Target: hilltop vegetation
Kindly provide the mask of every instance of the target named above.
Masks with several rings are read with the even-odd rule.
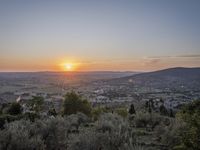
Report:
[[[0,136],[0,149],[5,150],[23,150],[28,149],[33,150],[37,149],[46,150],[60,150],[64,149],[75,150],[137,150],[141,149],[154,150],[165,150],[169,149],[180,150],[196,150],[200,149],[199,145],[200,129],[200,101],[195,101],[190,104],[184,106],[176,115],[176,117],[170,117],[169,113],[155,112],[153,107],[149,105],[144,106],[137,110],[135,109],[133,104],[128,108],[123,107],[119,108],[108,108],[102,107],[92,108],[89,102],[74,92],[71,92],[66,94],[63,105],[63,109],[59,112],[52,111],[52,109],[48,111],[54,113],[42,114],[44,107],[43,108],[42,98],[34,97],[29,105],[30,111],[29,113],[24,113],[20,104],[21,103],[13,103],[1,107],[0,123],[1,127]]]

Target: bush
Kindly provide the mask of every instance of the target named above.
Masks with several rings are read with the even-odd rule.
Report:
[[[186,149],[191,149],[200,150],[200,115],[200,101],[193,101],[193,102],[186,105],[182,108],[180,112],[178,112],[177,117],[181,119],[186,125],[184,130],[182,131],[180,135],[181,135],[181,146],[182,144],[185,148]]]
[[[156,132],[158,137],[160,136],[161,137],[161,141],[160,142],[167,146],[169,149],[173,149],[173,147],[179,144],[180,144],[180,139],[181,141],[180,134],[184,129],[185,128],[185,124],[180,120],[176,119],[170,119],[170,123],[167,127],[164,123],[160,125],[160,126],[156,128]]]
[[[122,117],[125,118],[128,116],[128,112],[126,108],[119,108],[115,110],[116,113]]]
[[[52,108],[48,110],[48,115],[51,116],[56,116],[57,114],[56,110],[54,109],[56,108]]]
[[[124,135],[128,135],[128,133],[117,132],[110,134],[112,133],[101,133],[93,131],[89,131],[82,133],[75,137],[73,139],[69,146],[69,149],[72,150],[133,150],[132,142],[132,138],[129,136],[125,137]]]
[[[39,112],[43,110],[44,104],[44,98],[40,96],[33,96],[33,97],[29,102],[29,104],[28,104],[32,111],[33,109],[34,111]]]
[[[76,113],[78,114],[73,114],[69,116],[68,115],[65,119],[70,123],[69,132],[78,132],[79,127],[82,125],[84,125],[90,122],[90,120],[85,114],[81,113]]]
[[[155,113],[139,112],[135,115],[134,122],[136,127],[149,127],[153,130],[161,121],[161,116]]]
[[[14,103],[8,104],[7,105],[3,110],[3,112],[4,114],[17,115],[21,114],[23,109],[22,108],[20,104],[16,102],[12,102]]]
[[[0,129],[3,129],[5,124],[5,123],[9,122],[8,123],[16,120],[20,120],[22,118],[21,114],[20,116],[15,116],[7,114],[3,114],[1,115],[0,116]]]
[[[101,115],[98,121],[97,122],[96,130],[91,130],[84,132],[81,133],[77,136],[73,138],[69,148],[72,150],[91,150],[95,149],[99,150],[100,149],[111,150],[122,149],[122,150],[126,149],[131,146],[130,145],[134,144],[135,140],[130,128],[129,127],[127,122],[117,114],[106,113],[102,115]]]
[[[176,115],[176,119],[169,119],[171,120],[169,125],[168,126],[160,127],[160,130],[158,134],[161,134],[162,132],[162,143],[166,144],[169,148],[169,149],[180,150],[200,150],[200,140],[199,142],[200,136],[200,101],[194,101],[191,103],[187,104],[181,108],[181,109]]]
[[[4,130],[0,131],[0,149],[13,150],[23,150],[27,149],[31,150],[38,149],[43,149],[44,147],[43,141],[42,141],[40,136],[30,136],[30,130],[31,124],[29,121],[19,120],[21,121],[16,121],[6,125]]]
[[[33,150],[37,149],[48,150],[52,150],[56,149],[63,150],[67,148],[69,131],[70,127],[70,123],[67,119],[59,117],[55,117],[57,118],[49,118],[42,120],[37,120],[34,122],[30,122],[29,120],[25,120],[15,121],[11,123],[5,125],[5,129],[1,131],[0,132],[0,149],[16,150],[27,149]]]
[[[27,120],[30,120],[32,122],[36,121],[35,120],[40,118],[40,115],[37,113],[31,112],[27,112],[23,114],[23,118]]]
[[[92,116],[94,121],[98,120],[98,119],[102,113],[106,112],[105,108],[101,107],[96,108],[92,109]]]
[[[65,95],[65,98],[63,106],[64,110],[63,108],[63,114],[65,115],[76,114],[77,112],[81,112],[87,115],[87,116],[91,116],[91,113],[92,109],[91,105],[88,101],[84,99],[80,96],[78,95],[74,92],[70,92]]]
[[[55,118],[52,118],[44,120],[39,120],[35,122],[35,127],[31,130],[33,135],[40,135],[43,141],[44,141],[45,147],[48,150],[61,149],[65,149],[67,148],[68,136],[69,135],[68,133],[70,125],[70,124],[66,119],[59,117]]]
[[[127,122],[123,121],[123,120],[119,115],[110,113],[105,113],[101,115],[98,121],[97,128],[99,130],[103,132],[109,131],[110,133],[112,130],[116,130],[115,131],[119,129],[119,126],[127,126]]]
[[[73,138],[72,142],[70,144],[69,149],[72,150],[98,150],[102,149],[105,145],[106,144],[108,144],[107,138],[106,135],[105,135],[101,133],[97,133],[94,131],[88,131],[83,133],[82,133],[77,136]]]

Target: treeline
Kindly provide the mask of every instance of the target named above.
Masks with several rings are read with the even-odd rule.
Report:
[[[136,109],[132,103],[129,107],[120,107],[113,109],[102,107],[97,107],[93,108],[87,100],[74,92],[70,92],[65,95],[62,109],[58,112],[55,109],[53,105],[46,107],[43,97],[35,97],[27,103],[25,108],[22,104],[16,102],[8,104],[3,104],[0,109],[0,149],[5,150],[75,150],[144,150],[142,149],[166,150],[170,149],[175,150],[200,150],[200,101],[194,101],[189,104],[183,106],[177,114],[170,115],[170,111],[166,111],[163,107],[158,113],[153,106],[152,101],[149,101],[145,104],[140,109]],[[45,115],[43,110],[47,111]]]

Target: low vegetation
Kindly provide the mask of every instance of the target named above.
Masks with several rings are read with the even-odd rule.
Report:
[[[166,150],[170,149],[175,150],[200,150],[200,101],[195,101],[182,107],[176,114],[175,117],[167,113],[166,109],[162,108],[160,112],[155,111],[152,104],[150,103],[145,104],[144,109],[136,109],[132,103],[129,108],[127,107],[118,107],[110,109],[103,107],[95,107],[94,109],[88,101],[74,92],[71,92],[66,94],[62,110],[63,111],[57,112],[52,108],[48,110],[46,115],[43,114],[44,110],[44,100],[40,97],[34,97],[28,104],[29,111],[24,112],[20,103],[13,103],[1,105],[0,114],[0,149],[5,150],[86,150]]]

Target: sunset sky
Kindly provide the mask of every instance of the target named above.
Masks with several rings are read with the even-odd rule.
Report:
[[[107,71],[147,71],[173,67],[200,67],[200,0],[104,0],[53,0],[0,0],[0,71],[62,71],[66,70],[79,71],[98,71],[102,70]]]

